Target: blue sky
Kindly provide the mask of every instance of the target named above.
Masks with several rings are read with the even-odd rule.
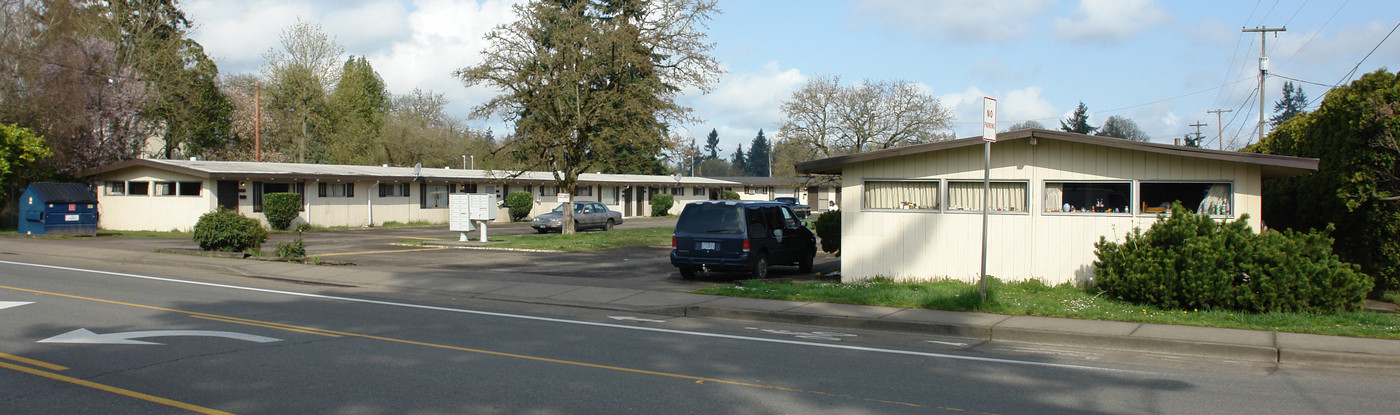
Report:
[[[1201,122],[1206,147],[1218,147],[1216,116],[1205,111],[1223,109],[1224,148],[1238,148],[1253,140],[1258,114],[1258,67],[1260,34],[1240,32],[1242,28],[1287,27],[1287,32],[1266,35],[1271,74],[1295,79],[1310,99],[1319,99],[1361,61],[1354,78],[1383,67],[1400,71],[1400,33],[1380,43],[1400,22],[1400,2],[1367,0],[1335,1],[1303,0],[1254,1],[1044,0],[921,1],[907,0],[799,1],[719,1],[720,13],[710,22],[708,34],[715,45],[713,53],[727,71],[710,94],[689,93],[680,98],[703,122],[680,128],[681,136],[702,141],[711,129],[718,129],[726,155],[741,143],[746,147],[760,128],[772,139],[783,121],[780,104],[812,76],[837,76],[844,82],[903,80],[915,82],[954,111],[956,137],[980,136],[981,97],[998,98],[1000,128],[1031,119],[1053,128],[1083,100],[1096,126],[1113,114],[1132,119],[1157,142],[1168,143],[1196,129],[1189,124]],[[509,1],[256,0],[235,2],[200,0],[182,3],[197,28],[194,36],[226,73],[257,72],[263,52],[278,45],[279,32],[299,18],[319,24],[353,55],[367,57],[395,94],[420,88],[444,94],[451,101],[450,112],[459,117],[495,93],[485,87],[467,89],[449,75],[452,70],[478,63],[485,32],[514,18]],[[1266,116],[1271,114],[1285,79],[1270,77],[1265,88]],[[469,125],[504,129],[501,120],[468,120]]]

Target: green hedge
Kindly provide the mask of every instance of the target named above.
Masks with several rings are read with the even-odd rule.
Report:
[[[1200,310],[1225,309],[1252,312],[1295,311],[1328,312],[1359,310],[1373,282],[1355,265],[1343,262],[1332,252],[1330,231],[1304,233],[1267,231],[1261,234],[1254,234],[1246,224],[1247,216],[1222,224],[1209,217],[1192,212],[1176,203],[1169,217],[1159,219],[1146,233],[1134,229],[1121,244],[1102,239],[1096,246],[1096,286],[1105,293],[1123,300],[1149,304],[1169,309]]]
[[[670,194],[657,194],[652,196],[651,201],[651,216],[656,217],[663,217],[669,215],[669,211],[674,204],[674,197]]]
[[[534,204],[534,197],[528,192],[520,191],[516,191],[508,194],[505,201],[507,206],[511,221],[516,222],[520,221],[529,216]]]
[[[737,192],[730,190],[724,190],[721,196],[721,200],[740,200],[740,196]]]
[[[301,195],[296,193],[271,193],[263,195],[263,212],[272,228],[276,230],[287,230],[290,226],[291,222],[297,218],[301,208]]]
[[[818,216],[814,224],[815,231],[820,240],[822,252],[835,253],[840,250],[841,222],[841,216],[839,211],[827,211]]]
[[[244,216],[236,212],[225,209],[220,209],[214,212],[206,213],[199,218],[193,230],[193,239],[198,242],[201,249],[206,250],[232,252],[240,252],[259,248],[268,238],[268,233],[258,220]]]

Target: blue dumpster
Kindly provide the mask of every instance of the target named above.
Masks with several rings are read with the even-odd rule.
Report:
[[[73,183],[33,183],[21,194],[18,227],[18,233],[32,235],[62,235],[95,236],[98,217],[96,196],[86,185]]]

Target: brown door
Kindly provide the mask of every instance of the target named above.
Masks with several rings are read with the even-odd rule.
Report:
[[[633,215],[632,211],[633,209],[631,202],[632,198],[633,187],[629,186],[622,188],[622,192],[624,212],[624,217],[632,217]]]

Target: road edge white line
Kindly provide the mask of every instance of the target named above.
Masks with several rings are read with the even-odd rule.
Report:
[[[1124,373],[1151,373],[1135,370],[993,358],[857,346],[844,344],[831,344],[690,331],[650,327],[564,319],[416,304],[288,291],[152,276],[129,273],[0,260],[0,264],[4,264],[99,274],[157,281],[311,298],[398,307],[547,322],[654,332],[714,338],[816,347],[887,354],[904,355],[992,363]]]

